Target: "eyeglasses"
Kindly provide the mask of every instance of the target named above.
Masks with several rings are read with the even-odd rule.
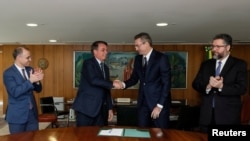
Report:
[[[216,48],[220,48],[228,46],[226,45],[212,45],[211,47],[212,49]]]
[[[135,45],[136,48],[138,48],[142,46],[142,45],[146,43],[144,42],[143,42],[140,44]]]

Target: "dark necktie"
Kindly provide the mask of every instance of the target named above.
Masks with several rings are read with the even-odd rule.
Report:
[[[145,57],[143,57],[142,64],[142,69],[144,78],[145,77],[147,65],[147,58]]]
[[[28,80],[25,74],[25,69],[22,69],[22,74],[25,80]]]
[[[147,58],[145,56],[143,59],[143,68],[146,69],[147,65]]]
[[[104,63],[102,61],[100,64],[103,75],[104,79],[105,77],[105,76]]]

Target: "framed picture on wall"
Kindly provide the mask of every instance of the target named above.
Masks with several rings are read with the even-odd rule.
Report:
[[[92,55],[90,51],[74,51],[73,56],[73,86],[74,88],[78,88],[80,81],[82,67],[84,60],[88,59],[92,57]]]
[[[133,70],[134,60],[135,57],[137,53],[135,52],[109,52],[109,54],[106,61],[105,61],[108,66],[109,66],[110,72],[110,79],[113,80],[117,79],[120,80],[124,81],[130,78],[131,75]],[[139,84],[137,84],[133,86],[128,89],[135,89],[139,88]]]
[[[131,73],[132,74],[134,62],[134,57],[135,57],[137,53],[135,52],[109,52],[109,53],[105,62],[108,66],[110,71],[110,80],[113,80],[118,79],[124,81],[130,78]],[[188,56],[187,52],[173,51],[164,52],[164,54],[168,56],[170,62],[171,68],[171,87],[174,88],[186,88],[187,76],[187,60]],[[82,65],[84,61],[85,60],[91,57],[92,57],[92,55],[90,51],[74,51],[73,66],[73,86],[74,88],[78,88],[80,80],[81,74]],[[139,84],[135,85],[129,89],[137,89],[139,85]]]
[[[175,51],[167,51],[169,52],[164,52],[168,57],[171,67],[171,88],[176,88],[180,89],[183,88],[187,88],[187,70],[188,54],[187,52]]]
[[[110,71],[110,80],[113,80],[118,79],[123,81],[127,80],[130,76],[132,72],[133,68],[134,58],[136,54],[135,52],[109,52],[109,53],[105,62],[108,66]],[[81,71],[84,60],[85,60],[92,57],[92,55],[90,51],[74,51],[73,57],[73,86],[74,88],[78,88],[80,80],[81,75]],[[134,89],[132,88],[138,88],[138,85],[136,85],[130,88]]]

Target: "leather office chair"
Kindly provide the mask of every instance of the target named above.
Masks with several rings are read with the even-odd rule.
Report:
[[[250,125],[250,96],[249,94],[245,96],[244,95],[242,103],[241,116],[241,124],[244,125]]]
[[[40,103],[41,109],[42,115],[40,115],[39,114],[40,120],[42,120],[41,117],[43,115],[44,119],[46,117],[53,118],[51,117],[56,116],[56,121],[52,122],[52,127],[55,126],[57,127],[58,125],[57,121],[58,117],[58,116],[65,115],[66,115],[67,119],[67,126],[69,126],[69,111],[67,110],[63,111],[59,111],[56,107],[52,96],[48,96],[50,97],[44,97],[40,98]]]
[[[123,106],[118,105],[116,111],[117,109],[117,125],[120,126],[137,126],[137,109],[135,105],[121,105]]]

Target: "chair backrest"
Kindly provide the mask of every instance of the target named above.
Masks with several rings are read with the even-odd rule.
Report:
[[[40,99],[41,111],[43,114],[46,113],[55,113],[56,112],[54,102],[53,97],[49,96],[51,97],[41,97]]]
[[[117,125],[120,126],[137,126],[137,109],[135,105],[123,105],[121,106],[117,106]]]
[[[243,99],[242,103],[241,116],[241,123],[244,124],[250,124],[250,95],[246,95],[248,96],[244,96]]]

